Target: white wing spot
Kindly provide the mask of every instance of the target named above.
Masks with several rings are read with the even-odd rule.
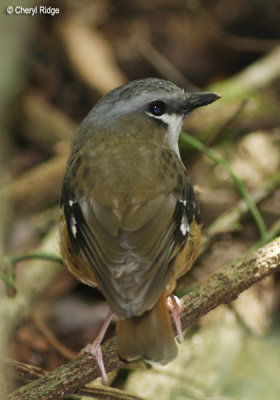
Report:
[[[77,234],[77,226],[76,226],[77,224],[75,219],[72,215],[71,219],[71,223],[70,224],[72,233],[75,238]]]
[[[184,216],[181,223],[180,227],[181,233],[182,231],[183,236],[186,236],[187,233],[189,233],[189,226],[188,222],[186,218],[186,216]]]
[[[70,225],[73,236],[76,237],[77,233],[77,223],[74,217],[72,216],[71,215]],[[68,203],[71,208],[74,203],[74,201],[70,199]]]

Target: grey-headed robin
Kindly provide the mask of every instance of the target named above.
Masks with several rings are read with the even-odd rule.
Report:
[[[61,203],[63,210],[61,222],[61,253],[69,269],[78,280],[90,286],[97,286],[104,295],[112,311],[117,317],[118,356],[128,361],[143,359],[165,364],[175,358],[177,351],[168,310],[167,299],[176,286],[176,280],[190,269],[198,254],[200,243],[200,229],[195,220],[197,202],[193,188],[179,154],[178,139],[184,120],[195,108],[209,104],[221,97],[215,93],[187,93],[169,81],[153,78],[130,82],[111,91],[98,102],[82,123],[74,138],[63,185]],[[107,377],[100,354],[100,338],[89,348],[97,357],[105,381]]]

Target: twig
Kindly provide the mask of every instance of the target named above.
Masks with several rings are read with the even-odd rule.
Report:
[[[0,278],[5,285],[6,294],[9,296],[11,295],[15,295],[16,291],[15,280],[15,268],[13,264],[10,261],[8,257],[4,256],[1,260],[0,269]]]
[[[253,245],[251,250],[255,250],[264,245],[280,234],[280,219],[278,219],[270,228],[267,233],[266,237],[262,239]]]
[[[265,113],[266,118],[270,118],[277,125],[279,121],[279,111],[273,98],[268,91],[267,93],[264,89],[273,85],[273,82],[278,79],[280,72],[280,46],[278,46],[269,53],[244,69],[239,73],[223,81],[219,82],[207,87],[207,91],[214,91],[222,95],[222,100],[211,105],[211,107],[206,107],[203,111],[203,117],[190,119],[188,121],[188,128],[192,131],[196,131],[199,139],[206,143],[219,126],[223,125],[233,113],[240,101],[246,98],[250,98],[250,107],[246,107],[246,117],[255,121],[262,118]],[[244,109],[241,116],[245,116]]]
[[[233,113],[216,132],[207,142],[206,145],[209,147],[213,146],[213,145],[216,141],[226,129],[230,128],[229,127],[237,118],[244,109],[248,103],[248,99],[245,99],[241,101],[241,102]]]
[[[9,370],[11,372],[23,378],[23,379],[32,380],[38,379],[45,375],[48,372],[41,368],[36,366],[24,363],[10,359],[2,360],[1,358],[1,360]]]
[[[211,310],[221,304],[229,303],[237,298],[240,293],[255,283],[272,274],[280,270],[280,237],[279,237],[264,247],[217,272],[210,276],[208,280],[197,287],[181,299],[183,309],[181,318],[183,330],[185,329]],[[85,353],[77,359],[67,364],[48,374],[42,378],[23,387],[12,393],[8,398],[10,400],[33,400],[35,397],[37,400],[58,399],[65,395],[73,393],[90,381],[100,376],[100,372],[95,358],[90,353]],[[116,339],[115,337],[106,341],[102,348],[104,357],[104,361],[107,372],[122,367],[126,364],[118,358],[116,346]]]
[[[2,296],[0,304],[0,321],[5,321],[5,327],[8,332],[12,332],[15,327],[19,325],[21,321],[30,315],[33,305],[37,302],[39,297],[52,285],[57,275],[63,268],[60,262],[56,263],[52,261],[40,260],[36,261],[30,260],[23,267],[16,281],[17,294],[14,298],[9,298],[6,296]],[[42,252],[43,254],[52,253],[57,249],[58,251],[58,227],[53,227],[38,248],[38,252]]]
[[[202,243],[201,252],[204,252],[209,243],[210,239],[215,235],[226,232],[236,229],[238,223],[242,216],[243,216],[247,213],[249,209],[247,204],[244,199],[240,199],[234,206],[227,210],[216,219],[205,231],[202,239]],[[279,186],[280,182],[280,172],[278,171],[268,179],[262,187],[258,189],[251,193],[251,197],[254,203],[257,204],[262,201],[266,198]],[[268,242],[278,235],[276,232],[275,235],[270,237],[270,239],[266,242]],[[269,228],[268,235],[271,230],[273,228]],[[258,245],[255,250],[259,247],[262,245]],[[266,243],[262,243],[263,246]]]
[[[40,316],[36,314],[33,316],[33,320],[36,326],[44,336],[48,342],[52,345],[54,349],[66,359],[69,360],[75,359],[78,355],[77,353],[69,349],[60,342],[49,328],[42,318],[38,317]]]
[[[33,90],[28,92],[23,96],[22,103],[19,108],[19,112],[22,113],[21,118],[21,125],[24,132],[24,136],[27,137],[30,142],[38,148],[44,150],[49,154],[53,152],[57,143],[62,141],[67,143],[71,140],[74,133],[78,127],[73,120],[61,110],[47,102],[40,94]]]
[[[177,84],[182,86],[186,89],[191,90],[197,90],[197,87],[183,75],[184,74],[180,71],[150,43],[142,37],[138,36],[133,38],[133,42],[135,43],[137,49],[144,59],[160,72],[161,75],[166,78],[177,83]]]
[[[24,254],[20,254],[11,256],[8,257],[9,262],[13,264],[28,260],[42,260],[49,261],[62,264],[63,266],[63,261],[61,257],[56,254],[40,252],[36,251],[37,252],[32,252]]]
[[[233,114],[229,116],[229,117],[224,123],[216,132],[212,137],[210,137],[206,143],[206,146],[209,147],[213,146],[217,140],[223,133],[226,129],[228,129],[231,124],[236,120],[239,115],[244,109],[248,102],[247,98],[240,103],[236,110],[234,110]],[[193,170],[198,161],[201,157],[203,153],[199,152],[192,163],[190,169]]]
[[[58,203],[59,199],[67,161],[68,155],[62,155],[56,156],[51,159],[31,168],[18,178],[6,186],[1,192],[1,196],[6,195],[13,211],[14,215],[25,215],[36,212]]]
[[[1,279],[8,289],[15,289],[15,279],[14,274],[8,274],[2,271],[0,271],[0,279]]]
[[[209,31],[215,38],[215,40],[219,41],[228,47],[236,50],[250,52],[259,52],[261,53],[269,51],[280,43],[279,39],[266,39],[251,37],[239,36],[232,34],[228,33],[223,27],[221,27],[215,18],[203,9],[201,9],[201,13],[204,17],[205,23],[209,25]]]
[[[42,260],[49,261],[63,265],[63,261],[61,257],[55,254],[50,253],[38,252],[30,252],[30,253],[14,255],[12,256],[6,256],[2,261],[3,266],[1,266],[0,274],[0,278],[5,284],[8,289],[16,289],[16,284],[14,268],[15,265],[20,262],[30,260]]]
[[[262,217],[258,209],[255,204],[252,200],[250,195],[246,187],[243,182],[233,171],[229,163],[223,158],[219,155],[213,150],[207,147],[202,143],[198,140],[192,136],[182,131],[180,138],[186,143],[190,145],[199,151],[203,152],[210,158],[223,167],[229,174],[234,181],[239,191],[246,202],[249,210],[253,217],[258,228],[261,238],[264,239],[266,235],[267,231],[266,226]]]
[[[228,304],[237,298],[243,291],[247,289],[255,283],[280,270],[280,236],[273,241],[255,252],[251,252],[247,255],[236,261],[225,268],[221,269],[213,274],[206,282],[190,292],[182,298],[182,303],[183,311],[181,317],[183,329],[185,329],[200,317],[221,304]]]
[[[84,387],[80,389],[77,393],[83,396],[94,396],[95,399],[120,400],[142,400],[138,397],[136,397],[125,392],[125,391],[113,388],[108,388],[101,386],[96,386],[92,387]],[[11,359],[1,360],[6,367],[13,373],[18,376],[22,377],[24,379],[33,380],[38,379],[44,376],[47,372],[39,367],[19,362]]]
[[[214,89],[223,96],[223,100],[227,100],[235,98],[237,100],[245,97],[251,96],[252,92],[257,93],[270,85],[275,80],[279,77],[280,67],[279,63],[280,57],[280,45],[278,45],[270,52],[263,57],[241,71],[241,72],[226,80],[218,83],[207,89],[211,90]],[[216,119],[220,118],[219,114]]]
[[[280,43],[279,39],[260,39],[252,37],[243,37],[231,34],[230,34],[224,30],[221,30],[221,34],[216,36],[222,43],[231,48],[242,51],[258,52],[262,53],[271,50],[275,47]]]
[[[72,13],[70,17],[66,16],[57,23],[57,29],[63,42],[64,48],[68,55],[71,66],[79,76],[83,82],[93,89],[103,95],[113,88],[122,84],[127,80],[116,62],[115,55],[110,43],[106,39],[99,31],[92,26],[91,21],[88,20],[87,15],[83,15],[76,13]]]

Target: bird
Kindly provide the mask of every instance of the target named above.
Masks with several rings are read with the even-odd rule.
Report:
[[[101,291],[109,305],[110,309],[99,335],[86,349],[96,357],[104,383],[108,382],[100,345],[113,314],[117,317],[116,327],[118,356],[127,362],[143,360],[149,363],[167,364],[177,356],[177,350],[169,310],[173,316],[178,336],[178,342],[182,342],[182,333],[180,325],[180,306],[177,299],[173,294],[177,280],[189,270],[198,256],[201,239],[200,225],[196,222],[198,203],[192,184],[180,156],[178,140],[184,121],[194,109],[212,103],[221,97],[217,93],[209,92],[190,93],[167,80],[156,78],[146,78],[132,81],[114,89],[100,99],[82,122],[72,141],[71,152],[66,169],[61,198],[60,245],[62,258],[70,271],[80,282],[92,287],[96,287]]]

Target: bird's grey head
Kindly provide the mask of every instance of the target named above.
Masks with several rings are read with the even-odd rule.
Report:
[[[170,81],[154,78],[147,78],[138,80],[132,81],[111,91],[102,98],[95,106],[84,121],[81,127],[84,133],[93,126],[105,129],[115,130],[118,121],[129,115],[141,115],[146,118],[155,123],[165,127],[171,142],[177,146],[178,137],[182,127],[183,122],[187,115],[196,108],[210,103],[221,97],[215,93],[188,93]]]

